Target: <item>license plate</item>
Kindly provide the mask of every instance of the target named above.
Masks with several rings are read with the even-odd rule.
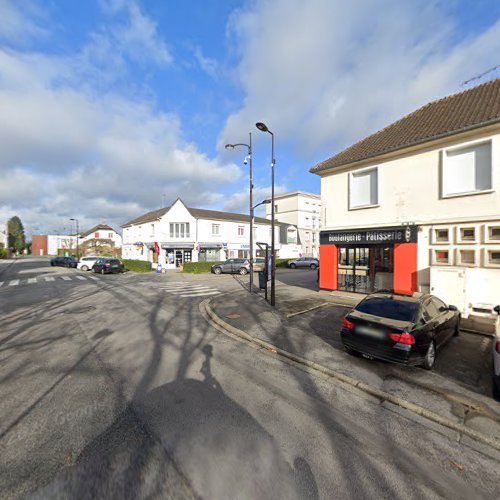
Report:
[[[358,333],[377,338],[381,338],[385,337],[385,333],[382,331],[374,328],[368,327],[360,326],[356,328],[356,333]]]

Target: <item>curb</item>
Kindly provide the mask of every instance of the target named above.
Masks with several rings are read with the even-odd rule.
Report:
[[[278,355],[320,372],[330,377],[338,380],[350,386],[358,389],[380,400],[381,402],[386,401],[412,412],[431,421],[453,430],[474,440],[500,451],[500,441],[487,435],[464,426],[418,405],[378,389],[365,383],[331,369],[325,367],[302,357],[281,349],[270,343],[251,336],[226,322],[217,315],[210,306],[211,299],[206,299],[200,303],[200,307],[206,314],[210,320],[227,333],[241,338],[266,349]]]

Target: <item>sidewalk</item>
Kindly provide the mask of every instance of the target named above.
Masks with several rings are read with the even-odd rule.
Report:
[[[277,302],[275,310],[258,294],[250,294],[244,291],[215,297],[208,302],[207,314],[230,333],[237,333],[236,329],[257,343],[263,341],[272,345],[267,347],[285,351],[285,356],[295,360],[302,358],[301,363],[328,374],[331,370],[339,378],[345,377],[356,387],[368,387],[368,393],[392,395],[388,400],[381,395],[381,404],[390,410],[401,413],[457,440],[465,442],[477,448],[483,446],[466,434],[477,432],[495,439],[500,435],[500,405],[490,397],[469,390],[453,379],[418,368],[402,366],[350,356],[342,348],[336,327],[354,302],[342,296],[343,302],[336,295],[314,292],[280,284],[277,288]],[[428,420],[408,409],[416,405],[437,416],[434,422]],[[326,312],[331,326],[331,336],[317,336],[314,322],[320,322],[320,328],[328,331],[329,325],[325,323]],[[389,400],[404,401],[403,407]],[[441,418],[448,428],[439,425]],[[495,448],[500,451],[500,440]]]

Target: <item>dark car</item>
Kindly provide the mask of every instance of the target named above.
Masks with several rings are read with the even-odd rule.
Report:
[[[216,264],[211,267],[211,272],[216,274],[229,273],[238,273],[242,275],[247,274],[250,270],[250,264],[248,259],[232,258],[234,259],[229,259],[224,262],[220,264]]]
[[[70,268],[76,268],[78,263],[78,260],[73,257],[60,256],[52,259],[51,258],[50,265],[53,266],[60,266]]]
[[[118,259],[108,258],[99,258],[92,267],[92,271],[95,273],[107,274],[108,273],[120,273],[124,272],[124,266],[122,262]]]
[[[376,292],[368,296],[355,306],[353,310],[347,314],[343,321],[340,333],[343,344],[347,351],[354,353],[360,353],[366,357],[410,365],[420,365],[427,369],[433,369],[436,353],[452,336],[458,335],[460,326],[460,314],[455,306],[446,304],[437,297],[427,294],[416,293],[410,296],[389,292]]]

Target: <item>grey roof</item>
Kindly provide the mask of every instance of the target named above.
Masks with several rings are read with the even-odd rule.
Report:
[[[107,230],[111,231],[116,232],[113,228],[106,224],[98,224],[89,230],[80,234],[80,238],[83,238],[94,232],[101,230]]]
[[[186,207],[193,217],[197,219],[220,220],[239,222],[245,222],[250,223],[250,215],[219,211]],[[136,218],[122,225],[121,227],[125,227],[138,224],[141,224],[157,220],[167,213],[170,209],[170,207],[167,207],[151,211]],[[257,223],[270,225],[270,221],[264,218],[258,217],[254,217],[254,221]]]
[[[500,122],[500,77],[467,90],[429,103],[406,116],[311,168],[310,172],[317,173],[376,157],[386,153],[425,143],[430,141],[495,123]]]

